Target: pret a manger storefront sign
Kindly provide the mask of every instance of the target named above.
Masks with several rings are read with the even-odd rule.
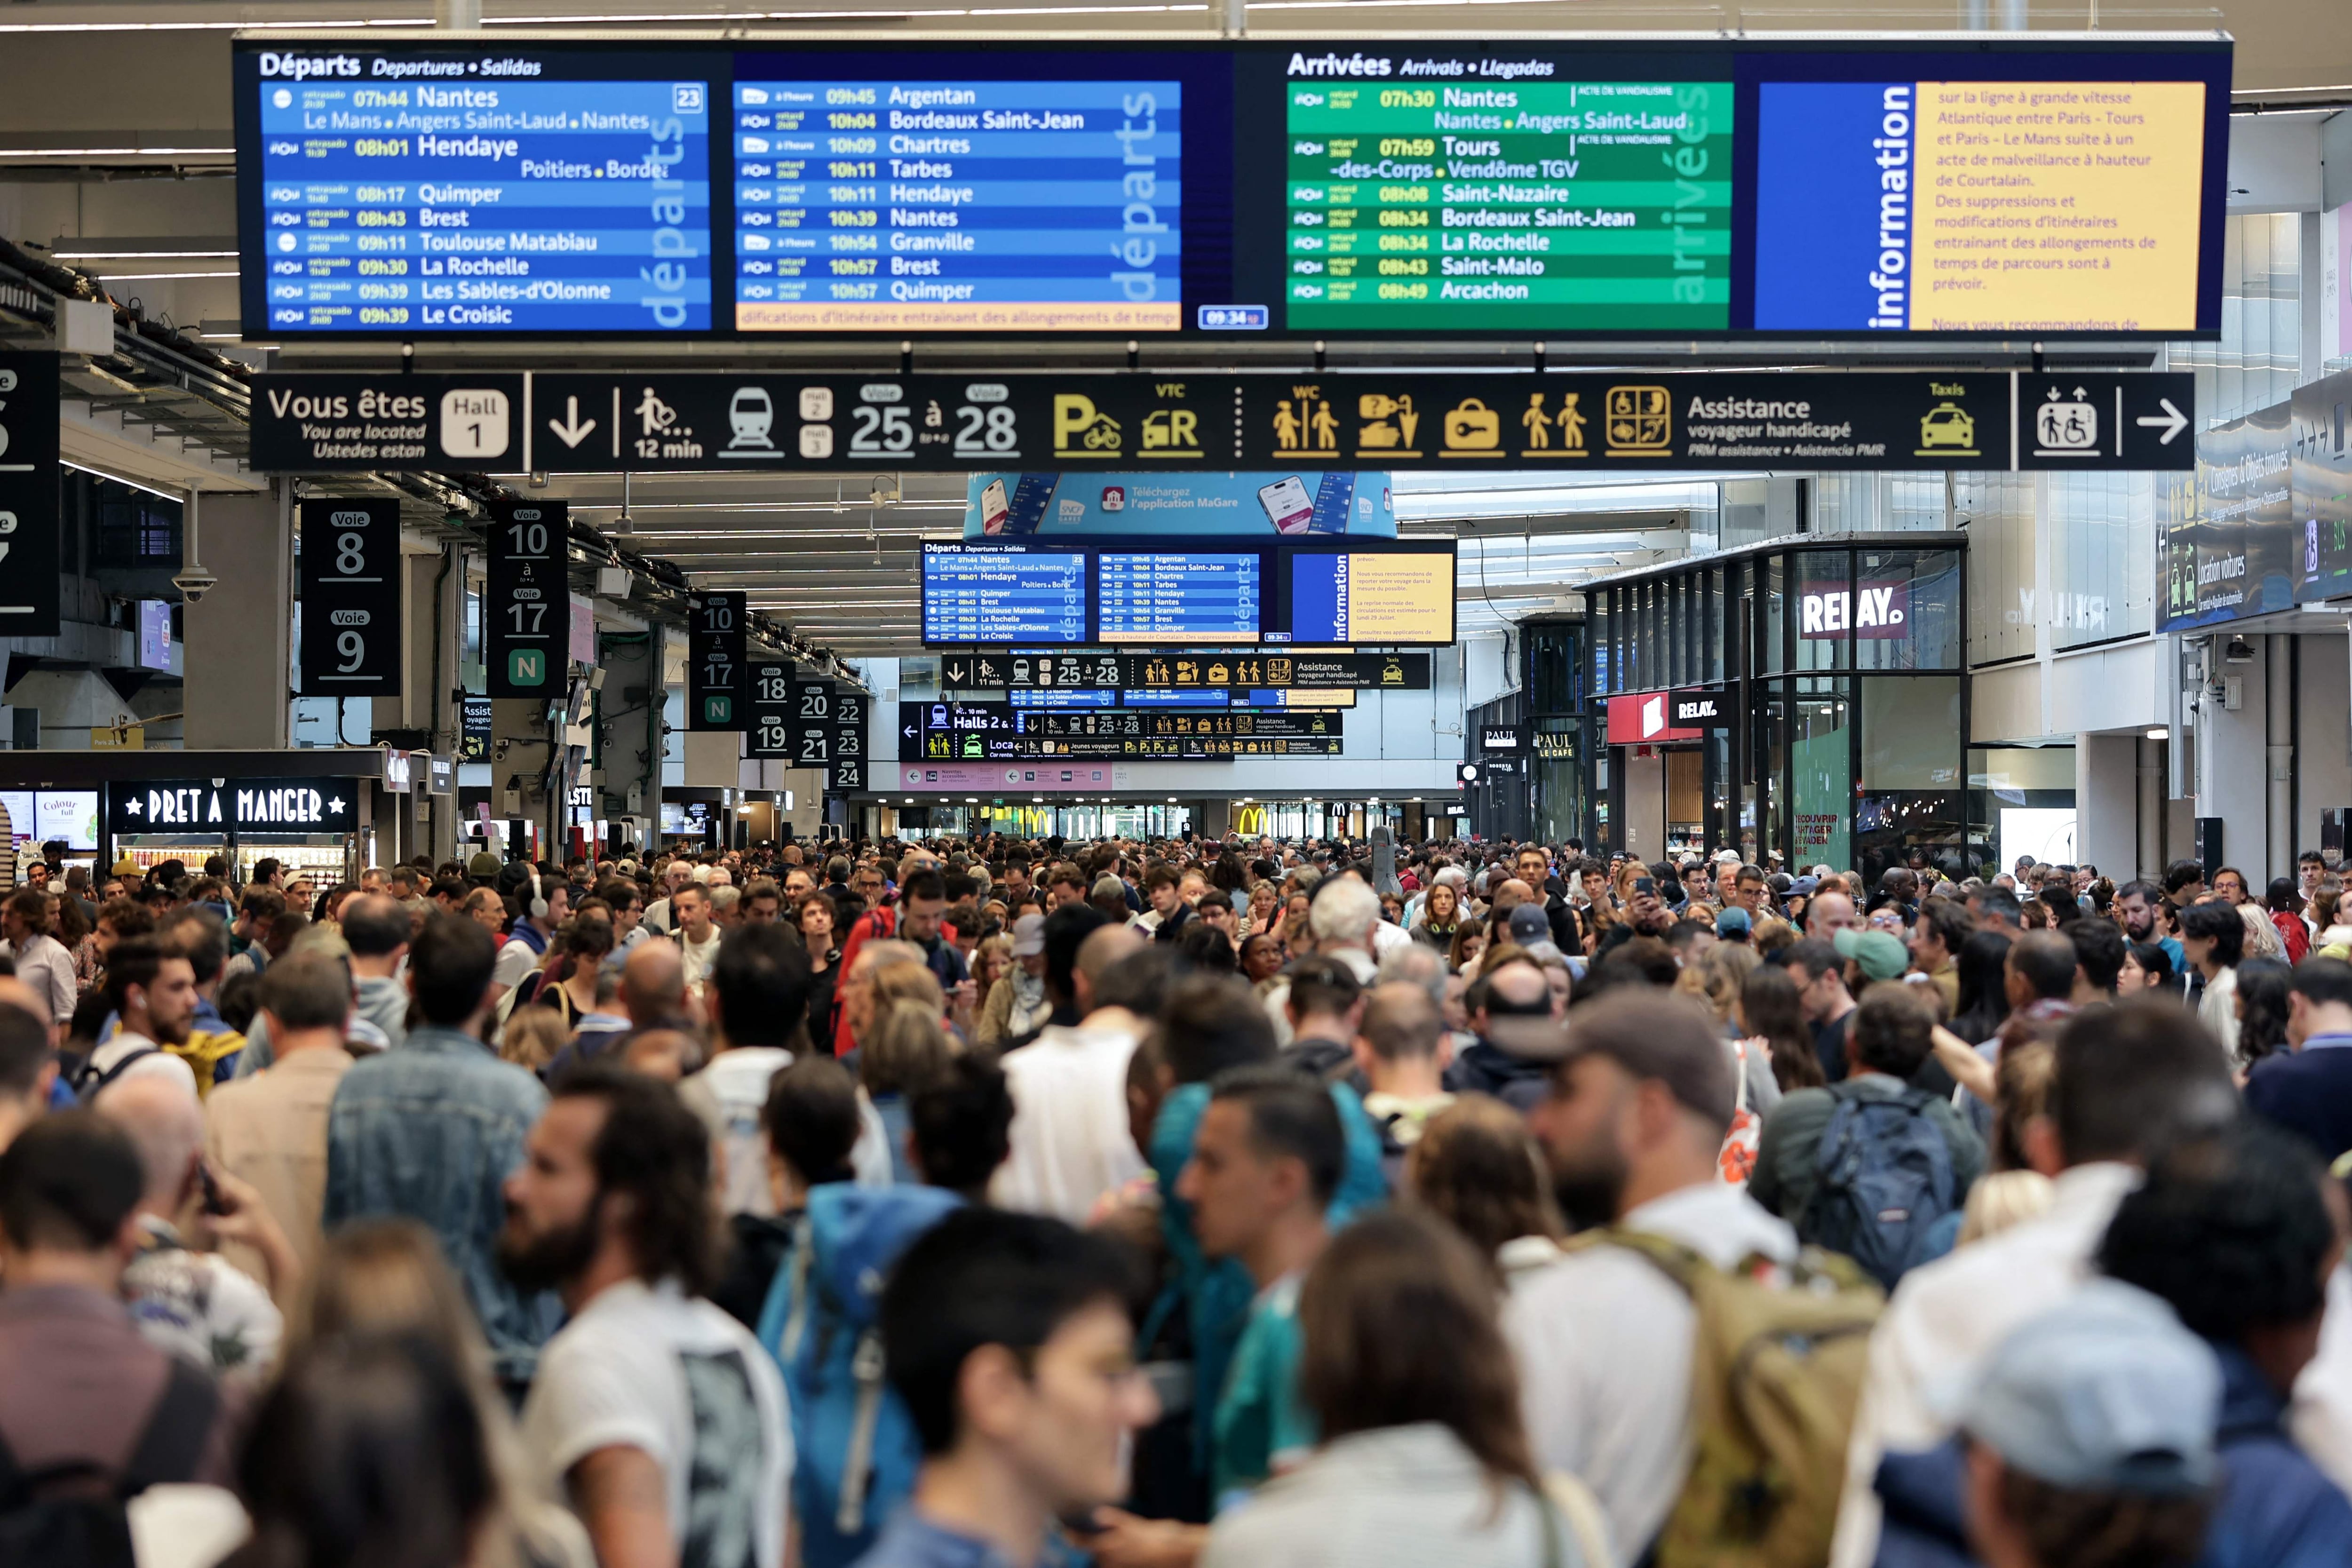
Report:
[[[336,833],[352,829],[357,820],[355,780],[323,779],[187,780],[112,784],[107,787],[107,822],[111,834]]]

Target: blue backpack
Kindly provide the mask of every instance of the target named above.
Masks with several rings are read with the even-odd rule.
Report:
[[[912,1242],[962,1203],[945,1190],[908,1184],[878,1189],[829,1183],[813,1190],[787,1265],[777,1275],[761,1315],[757,1336],[780,1364],[788,1393],[796,1457],[792,1486],[805,1568],[846,1568],[872,1546],[881,1525],[910,1493],[922,1454],[910,1418],[885,1379],[878,1317],[881,1294],[891,1268]]]
[[[1840,1084],[1831,1091],[1838,1102],[1822,1134],[1815,1160],[1817,1184],[1795,1225],[1801,1239],[1850,1258],[1890,1291],[1907,1269],[1936,1256],[1938,1226],[1959,1205],[1958,1186],[1945,1133],[1926,1115],[1934,1097],[1914,1089],[1890,1098],[1864,1097]]]

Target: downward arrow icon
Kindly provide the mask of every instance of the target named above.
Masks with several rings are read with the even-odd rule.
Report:
[[[551,431],[563,440],[568,448],[576,448],[581,443],[596,426],[596,420],[591,418],[583,423],[579,416],[577,396],[568,396],[567,401],[567,415],[565,422],[560,423],[551,418],[548,422]]]
[[[2159,398],[2159,405],[2164,411],[2163,416],[2140,416],[2136,422],[2140,426],[2161,427],[2164,433],[2159,438],[2159,445],[2168,444],[2188,426],[2189,420],[2168,398]]]

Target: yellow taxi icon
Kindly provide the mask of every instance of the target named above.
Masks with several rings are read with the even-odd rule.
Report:
[[[1973,416],[1951,402],[1939,404],[1922,417],[1920,424],[1920,445],[1923,449],[1943,447],[1969,449],[1976,445]]]

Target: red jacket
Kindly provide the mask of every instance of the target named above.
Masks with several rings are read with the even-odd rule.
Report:
[[[869,940],[886,940],[895,936],[895,907],[884,905],[861,915],[854,923],[841,950],[835,984],[838,997],[841,977],[846,975],[865,942]],[[845,1006],[836,1005],[833,1047],[836,1057],[845,1056],[857,1046],[849,1028]]]

